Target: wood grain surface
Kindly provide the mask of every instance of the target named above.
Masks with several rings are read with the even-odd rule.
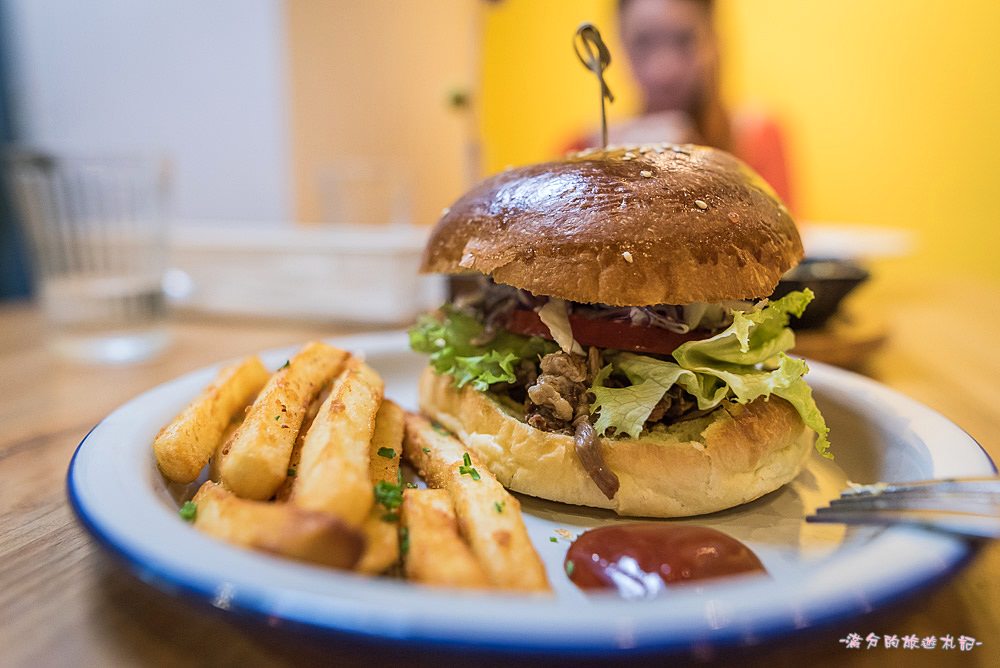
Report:
[[[314,338],[350,333],[346,328],[287,322],[182,318],[173,323],[174,341],[169,351],[154,362],[126,367],[87,367],[60,361],[44,347],[45,329],[37,310],[29,305],[0,306],[0,641],[0,666],[218,665],[352,665],[379,660],[419,665],[449,664],[457,657],[439,649],[363,644],[347,638],[317,638],[294,630],[236,617],[166,594],[140,581],[98,546],[76,522],[65,500],[65,474],[72,452],[90,428],[112,409],[138,393],[200,366],[276,346],[293,345]],[[934,408],[964,427],[996,459],[1000,457],[1000,348],[998,344],[1000,287],[957,280],[921,286],[875,283],[851,304],[856,317],[884,319],[890,340],[867,364],[867,374]],[[877,666],[887,661],[920,666],[1000,666],[1000,544],[985,544],[976,559],[958,576],[934,590],[918,594],[890,609],[847,622],[846,626],[805,633],[732,655],[696,649],[695,659],[747,665]],[[971,652],[936,650],[849,650],[837,641],[851,631],[861,633],[972,636],[984,643]],[[510,664],[511,656],[474,660],[476,666]]]

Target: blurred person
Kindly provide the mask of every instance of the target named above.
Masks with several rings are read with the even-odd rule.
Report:
[[[642,110],[637,118],[609,125],[609,144],[631,144],[663,141],[706,144],[732,152],[760,173],[791,207],[792,195],[780,128],[774,121],[759,114],[742,113],[730,114],[722,103],[719,82],[719,45],[713,24],[714,4],[713,0],[617,0],[621,37],[628,63],[640,90]],[[599,133],[573,143],[572,150],[600,144]]]

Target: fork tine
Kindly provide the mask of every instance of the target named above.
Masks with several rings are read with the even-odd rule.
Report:
[[[896,483],[877,483],[873,485],[858,485],[844,490],[841,494],[842,498],[860,496],[882,496],[888,494],[911,493],[937,493],[941,492],[954,493],[1000,495],[1000,477],[994,476],[984,477],[950,478]]]
[[[953,478],[894,483],[879,483],[872,485],[854,485],[841,493],[841,498],[830,501],[830,507],[817,509],[815,514],[806,517],[806,521],[854,524],[874,524],[879,525],[902,524],[917,526],[973,537],[1000,538],[1000,477],[985,477]]]
[[[820,523],[869,524],[884,525],[903,524],[923,527],[971,537],[984,538],[1000,538],[1000,517],[993,515],[986,515],[974,513],[958,513],[938,511],[903,510],[841,510],[834,508],[824,508],[805,518],[808,523]]]
[[[902,493],[890,495],[857,496],[835,499],[830,502],[830,509],[846,510],[933,510],[982,513],[1000,516],[1000,497],[989,495],[950,494],[946,493],[931,494],[927,493],[911,494]]]

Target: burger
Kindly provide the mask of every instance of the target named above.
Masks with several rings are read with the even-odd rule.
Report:
[[[421,271],[474,276],[475,288],[420,319],[410,332],[410,347],[430,357],[419,386],[420,410],[450,431],[509,489],[544,499],[611,510],[626,516],[677,517],[713,512],[751,501],[795,479],[813,447],[828,456],[828,430],[805,381],[806,363],[786,354],[795,344],[788,320],[801,314],[813,296],[807,290],[768,300],[780,277],[800,260],[804,251],[794,222],[772,189],[744,163],[725,152],[701,146],[660,144],[581,151],[558,161],[510,169],[481,182],[443,213],[426,246]]]

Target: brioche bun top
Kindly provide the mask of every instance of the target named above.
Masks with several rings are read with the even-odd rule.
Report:
[[[476,272],[491,276],[495,282],[521,288],[537,295],[618,306],[637,306],[769,297],[781,276],[801,259],[804,250],[794,222],[774,191],[746,164],[726,152],[702,146],[660,144],[581,151],[562,160],[510,169],[484,180],[447,209],[431,235],[423,257],[422,271],[454,274]]]

